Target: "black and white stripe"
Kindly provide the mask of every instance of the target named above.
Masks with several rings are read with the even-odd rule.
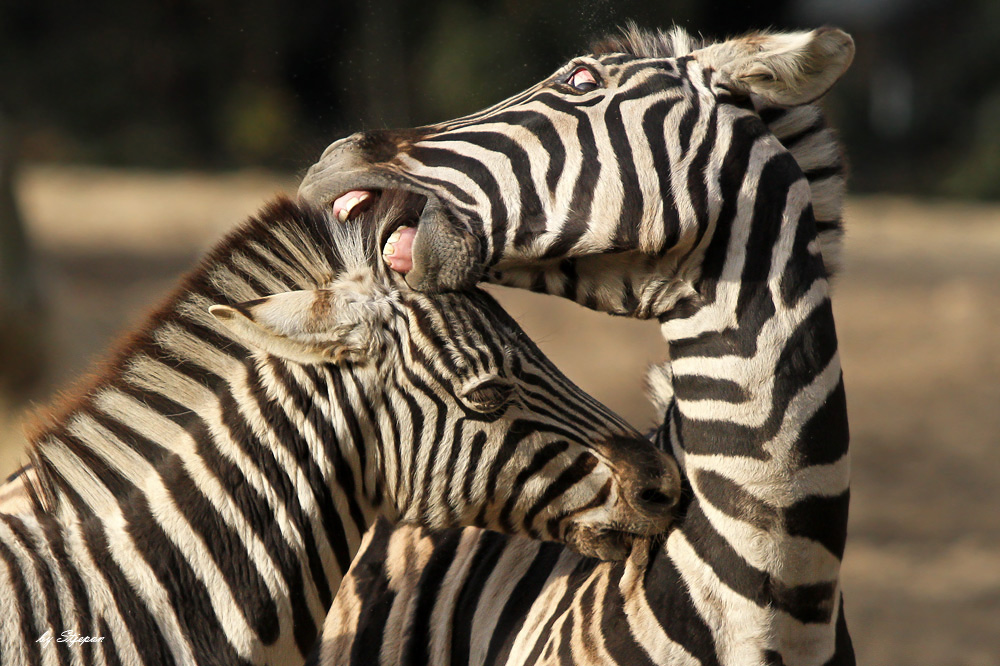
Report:
[[[111,359],[105,370],[41,421],[33,435],[31,477],[29,509],[0,515],[0,664],[301,664],[369,524],[379,516],[434,526],[477,525],[549,539],[569,539],[579,531],[613,529],[652,533],[670,520],[660,508],[636,507],[636,482],[664,485],[677,468],[620,420],[560,375],[492,299],[482,292],[428,296],[412,292],[378,260],[376,239],[406,211],[388,195],[373,212],[378,229],[366,218],[345,226],[284,199],[226,238]],[[102,639],[95,643],[60,643],[63,632]]]
[[[374,528],[331,613],[340,628],[327,633],[312,660],[321,663],[546,664],[854,664],[841,601],[839,571],[846,538],[849,468],[846,404],[827,280],[838,247],[844,172],[839,146],[812,102],[842,74],[854,51],[849,37],[838,31],[751,36],[718,44],[695,44],[684,32],[650,33],[633,30],[591,56],[579,58],[525,94],[465,121],[414,130],[413,146],[435,145],[429,153],[400,148],[398,157],[369,167],[373,172],[397,170],[423,187],[436,187],[434,194],[457,201],[475,233],[483,233],[487,267],[503,269],[500,281],[569,297],[600,310],[659,319],[671,360],[651,375],[651,393],[665,417],[655,440],[676,454],[690,486],[683,517],[661,542],[636,549],[624,564],[600,564],[560,548],[471,530],[439,534]],[[314,167],[300,194],[322,200],[342,185],[323,171],[351,146],[346,142]],[[563,90],[565,77],[581,65],[591,69],[604,86],[579,94]]]

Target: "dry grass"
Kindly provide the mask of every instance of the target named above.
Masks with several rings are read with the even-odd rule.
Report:
[[[1000,451],[1000,207],[873,198],[851,201],[846,272],[836,286],[835,301],[851,414],[854,472],[851,535],[843,574],[847,608],[861,663],[873,665],[991,665],[1000,663]],[[88,358],[108,344],[109,338],[151,306],[200,252],[277,190],[293,188],[292,180],[259,173],[223,176],[142,174],[100,170],[37,168],[26,170],[19,191],[37,245],[49,301],[56,386],[82,371]],[[608,318],[569,304],[530,294],[497,290],[505,305],[560,367],[583,387],[643,428],[651,422],[642,394],[644,367],[662,356],[656,325]],[[0,406],[0,472],[9,471],[22,457],[15,417]]]

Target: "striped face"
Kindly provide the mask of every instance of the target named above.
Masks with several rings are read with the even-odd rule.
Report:
[[[484,292],[424,294],[412,290],[359,242],[358,257],[320,289],[286,292],[237,304],[212,306],[211,312],[230,334],[245,345],[287,365],[279,393],[314,396],[322,413],[331,387],[343,387],[336,400],[354,429],[345,433],[336,417],[329,427],[339,440],[349,435],[361,449],[360,457],[370,466],[363,473],[373,504],[397,519],[435,527],[472,525],[569,543],[582,553],[608,559],[626,555],[633,536],[660,534],[669,526],[681,490],[675,461],[652,446],[623,421],[574,385],[543,356],[514,321]],[[366,226],[380,229],[368,239],[385,238],[401,222],[393,194],[388,192],[374,209],[338,230],[347,236]]]
[[[678,234],[677,220],[663,220],[661,183],[656,172],[669,173],[671,156],[678,161],[690,152],[692,133],[705,131],[699,115],[710,115],[716,103],[713,89],[696,60],[648,59],[611,54],[575,58],[539,84],[487,110],[449,123],[405,131],[367,131],[334,143],[307,175],[299,193],[314,202],[333,204],[343,191],[379,189],[393,183],[435,195],[445,203],[456,225],[465,226],[482,244],[477,259],[489,267],[530,259],[572,256],[625,249],[659,250],[665,243],[664,233]],[[679,126],[684,118],[682,133],[665,138],[663,128],[668,121]],[[636,237],[644,222],[660,218],[661,225],[648,227],[640,243]]]
[[[720,186],[745,166],[738,161],[767,131],[753,105],[792,106],[808,103],[823,94],[845,70],[854,53],[850,37],[837,30],[825,29],[807,33],[757,34],[704,47],[679,31],[662,37],[656,44],[631,43],[627,38],[604,45],[593,54],[571,60],[544,81],[491,108],[451,122],[408,130],[361,132],[332,144],[305,177],[299,192],[301,198],[340,210],[345,219],[352,214],[345,192],[373,194],[385,187],[400,187],[427,195],[442,205],[420,220],[413,242],[413,271],[406,280],[420,290],[440,287],[420,266],[427,261],[458,268],[468,279],[488,272],[498,281],[518,284],[517,271],[545,264],[556,265],[559,273],[620,274],[633,271],[632,283],[678,274],[703,251],[724,208],[738,205],[741,192]],[[440,227],[468,240],[464,253],[424,235],[441,235]],[[579,260],[631,252],[644,258],[585,263]],[[544,283],[523,285],[550,292],[560,289]],[[596,285],[588,296],[602,306]],[[557,265],[569,258],[573,265]]]

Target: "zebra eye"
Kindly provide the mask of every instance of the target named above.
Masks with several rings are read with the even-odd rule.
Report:
[[[481,413],[491,413],[499,410],[510,402],[514,394],[514,386],[498,378],[488,379],[465,390],[461,397],[470,408]]]
[[[598,88],[598,84],[593,74],[588,68],[582,66],[577,68],[571,73],[566,82],[572,87],[581,92],[588,92]]]

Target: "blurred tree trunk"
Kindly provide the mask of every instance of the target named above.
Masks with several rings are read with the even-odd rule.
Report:
[[[18,150],[16,129],[0,108],[0,393],[17,403],[30,397],[39,388],[45,373],[46,339],[41,302],[33,256],[17,204],[14,187]]]

